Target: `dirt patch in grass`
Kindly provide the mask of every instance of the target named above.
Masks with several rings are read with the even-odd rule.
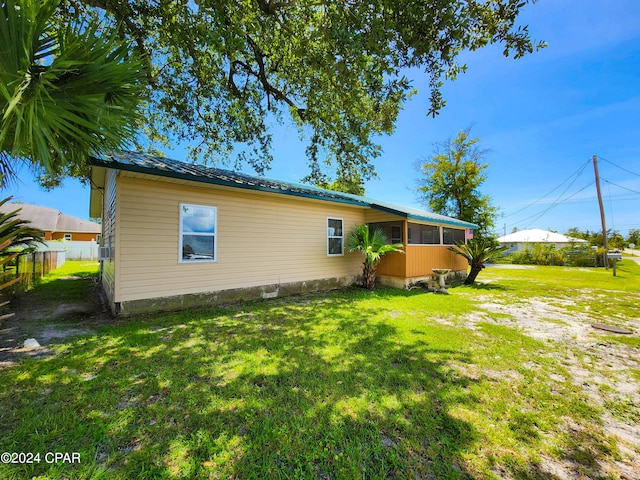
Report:
[[[481,323],[491,323],[515,328],[526,335],[554,346],[554,359],[559,361],[568,374],[556,373],[550,378],[558,383],[568,381],[582,388],[586,396],[603,409],[601,418],[603,430],[615,440],[619,458],[606,463],[594,455],[598,470],[614,478],[629,479],[640,479],[640,392],[632,372],[640,369],[640,358],[637,348],[617,340],[615,335],[595,329],[590,324],[603,321],[592,316],[588,307],[583,309],[585,299],[578,296],[574,299],[519,298],[516,302],[506,296],[488,296],[476,296],[478,311],[465,317],[462,324],[476,331]],[[577,478],[575,466],[569,458],[566,462],[542,458],[543,469],[559,478]],[[633,336],[637,337],[639,333],[637,318],[614,317],[612,324],[622,325],[634,332]],[[574,426],[575,432],[580,432],[583,427]],[[438,319],[444,323],[453,323],[446,320]]]
[[[80,276],[74,275],[57,278],[51,283],[22,294],[12,301],[11,309],[15,312],[15,316],[0,323],[0,368],[13,365],[24,357],[46,357],[52,355],[48,346],[74,336],[94,334],[94,328],[98,325],[111,320],[105,306],[94,276]],[[24,347],[24,341],[31,338],[35,339],[41,345],[38,347]],[[61,296],[51,295],[50,291],[60,287]],[[64,295],[64,291],[72,291],[73,295]]]

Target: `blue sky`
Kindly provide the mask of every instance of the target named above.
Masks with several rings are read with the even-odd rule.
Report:
[[[518,60],[504,58],[498,46],[462,55],[469,70],[454,82],[447,82],[442,90],[448,104],[436,118],[426,116],[428,95],[426,89],[406,104],[393,135],[380,139],[385,152],[375,163],[379,178],[366,183],[366,195],[381,200],[424,209],[414,192],[417,179],[416,162],[431,157],[436,142],[440,142],[473,124],[472,132],[490,152],[486,156],[488,178],[482,188],[500,210],[496,233],[511,232],[513,228],[543,228],[563,232],[572,227],[593,230],[600,229],[600,217],[595,192],[592,156],[598,155],[603,198],[608,227],[626,234],[629,228],[640,228],[640,2],[636,0],[540,0],[524,10],[520,23],[528,24],[532,38],[549,43],[544,50]],[[89,190],[74,179],[67,181],[62,188],[46,192],[39,188],[27,172],[7,193],[24,202],[49,206],[81,218],[88,218]],[[274,132],[274,162],[268,177],[297,182],[306,174],[305,143],[300,142],[296,128],[290,124]],[[427,83],[416,71],[415,84],[419,89]],[[167,151],[172,158],[183,159],[182,150]]]

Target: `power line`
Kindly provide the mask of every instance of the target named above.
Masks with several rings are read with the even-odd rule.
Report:
[[[640,174],[633,172],[614,163],[602,157],[598,156],[596,157],[626,172],[636,176],[640,177]]]
[[[640,197],[638,195],[639,192],[634,191],[629,193],[619,192],[611,195],[611,199],[614,204],[619,202],[640,201]],[[588,201],[592,201],[595,197],[595,193],[594,193],[588,197],[574,198],[568,201],[564,200],[561,202],[564,204],[576,204],[583,203]],[[509,204],[501,203],[500,206],[502,208],[506,208],[510,206],[516,207],[522,205],[521,203],[517,204]],[[541,208],[545,206],[545,205],[549,205],[554,202],[548,202],[540,205]],[[614,192],[618,192],[615,189]],[[505,218],[504,216],[499,218]]]
[[[565,202],[574,196],[581,192],[587,188],[591,187],[595,182],[594,180],[568,197],[562,200],[559,199],[548,207],[548,208],[544,210],[538,214],[527,218],[537,217],[533,221],[528,224],[525,228],[527,228],[544,216],[547,212],[561,203]],[[517,224],[527,220],[525,219],[521,221],[515,223]]]
[[[545,209],[540,212],[535,213],[516,222],[514,222],[514,225],[520,224],[525,222],[533,218],[540,218],[546,213],[558,205],[558,204],[566,202],[573,197],[587,188],[592,186],[596,182],[591,180],[591,182],[569,196],[562,200],[559,199],[568,189],[571,185],[568,186],[558,198]]]
[[[537,222],[546,214],[551,210],[560,204],[573,203],[568,201],[597,182],[593,181],[566,197],[563,197],[575,183],[580,175],[584,172],[585,168],[591,163],[591,158],[583,163],[580,167],[561,183],[543,196],[519,209],[502,217],[503,218],[511,217],[541,202],[545,199],[568,183],[568,184],[556,198],[550,203],[548,207],[539,212],[532,214],[512,224],[517,225],[527,223],[524,228],[528,228],[533,224]],[[640,174],[633,172],[614,163],[608,160],[598,156],[601,160],[606,162],[617,168],[622,170],[632,175],[640,177]],[[638,191],[622,186],[599,177],[602,181],[633,193],[640,195],[640,191]],[[612,207],[613,199],[609,188],[609,207],[612,211]],[[619,228],[623,225],[617,225]],[[636,197],[629,197],[630,199]]]
[[[622,189],[638,194],[640,194],[640,192],[630,189],[609,181],[605,179],[602,180],[605,181],[605,182],[615,186]]]
[[[530,203],[516,211],[507,215],[506,215],[501,218],[507,218],[517,214],[541,201],[550,195],[564,185],[568,181],[575,177],[571,183],[560,195],[564,194],[577,179],[582,173],[586,167],[590,162],[590,160],[588,160],[583,164],[573,173],[566,179],[561,183],[546,194],[533,202]],[[552,205],[556,202],[554,201]]]

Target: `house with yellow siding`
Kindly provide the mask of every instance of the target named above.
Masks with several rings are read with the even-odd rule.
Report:
[[[172,310],[234,301],[281,296],[348,286],[359,280],[363,257],[346,249],[347,234],[359,223],[375,224],[384,230],[393,242],[404,243],[406,253],[393,253],[384,257],[378,269],[380,283],[404,287],[432,277],[432,268],[449,268],[454,273],[466,275],[466,260],[450,251],[449,246],[465,240],[476,225],[448,217],[358,196],[233,172],[227,170],[185,163],[161,157],[130,152],[92,159],[90,215],[102,219],[101,256],[101,282],[113,313],[125,315],[156,310]]]

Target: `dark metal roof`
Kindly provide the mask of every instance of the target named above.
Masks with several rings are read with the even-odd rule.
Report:
[[[134,172],[192,181],[302,197],[368,207],[404,218],[447,225],[469,228],[478,228],[475,224],[421,210],[379,201],[365,197],[322,189],[306,185],[281,181],[264,177],[253,176],[224,169],[183,162],[158,156],[134,152],[121,152],[121,153],[90,159],[90,163],[94,166]]]

